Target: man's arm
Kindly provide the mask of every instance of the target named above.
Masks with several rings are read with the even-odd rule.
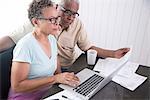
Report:
[[[115,50],[108,50],[104,49],[94,46],[93,46],[89,49],[93,49],[97,51],[98,57],[102,57],[105,58],[109,57],[114,58],[120,58],[124,56],[130,49],[128,48],[122,48]]]
[[[1,52],[15,45],[15,43],[9,36],[5,36],[1,38],[0,39],[0,52]]]
[[[13,46],[23,37],[28,33],[32,32],[33,28],[33,25],[29,22],[31,21],[26,21],[25,23],[16,29],[7,36],[0,38],[0,52],[1,52]]]

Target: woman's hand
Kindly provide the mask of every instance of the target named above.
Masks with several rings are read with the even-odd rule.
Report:
[[[69,85],[74,87],[80,84],[78,83],[80,82],[78,77],[76,76],[75,75],[72,71],[72,73],[66,72],[64,73],[56,74],[54,77],[56,83],[60,83]]]

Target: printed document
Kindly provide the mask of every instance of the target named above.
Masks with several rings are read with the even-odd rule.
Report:
[[[147,78],[147,77],[142,76],[135,73],[139,66],[139,64],[130,62],[129,59],[129,58],[131,54],[131,52],[127,52],[129,53],[120,59],[113,58],[99,59],[95,66],[93,70],[98,71],[105,76],[108,76],[110,74],[116,69],[126,60],[127,60],[127,63],[125,63],[118,73],[114,77],[112,80],[117,83],[126,88],[132,91],[133,91],[144,82]]]

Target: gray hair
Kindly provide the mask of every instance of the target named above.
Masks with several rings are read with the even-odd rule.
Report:
[[[64,5],[73,1],[79,4],[79,0],[61,0],[60,5],[61,6],[65,7],[64,6]]]
[[[30,20],[32,24],[33,24],[31,20],[34,18],[38,18],[42,16],[42,9],[45,8],[54,6],[54,3],[50,0],[33,0],[30,5],[28,11],[28,17]]]

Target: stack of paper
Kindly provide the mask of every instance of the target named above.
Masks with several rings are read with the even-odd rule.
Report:
[[[148,78],[143,76],[142,76],[135,73],[139,65],[140,64],[133,63],[128,61],[127,63],[123,65],[123,66],[117,74],[117,75],[114,76],[112,80],[117,83],[126,88],[133,91],[134,90],[140,85]],[[110,75],[113,71],[119,67],[117,64],[118,60],[119,59],[112,58],[108,58],[106,59],[99,59],[93,70],[99,71],[105,76],[106,76]]]

